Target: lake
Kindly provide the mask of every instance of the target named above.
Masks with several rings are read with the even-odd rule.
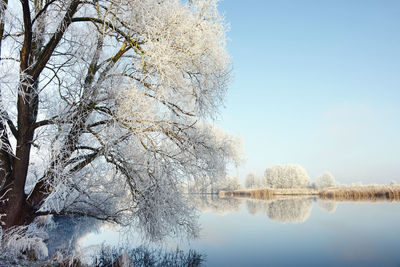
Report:
[[[199,221],[202,228],[198,239],[189,241],[181,239],[167,239],[163,245],[157,244],[152,246],[174,249],[178,247],[185,251],[192,249],[206,256],[204,266],[389,266],[400,266],[400,202],[343,202],[323,201],[315,197],[289,197],[271,200],[263,200],[228,198],[220,198],[215,195],[194,195],[192,199],[200,211]],[[81,248],[102,243],[118,246],[123,238],[117,230],[103,225],[98,231],[86,234],[80,238],[78,242]],[[140,244],[140,237],[131,243],[136,246]]]

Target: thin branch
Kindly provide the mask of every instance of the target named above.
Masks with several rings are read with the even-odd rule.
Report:
[[[99,148],[94,148],[87,146],[77,146],[76,149],[79,150],[86,150],[99,151]]]
[[[59,117],[57,116],[53,116],[52,118],[45,120],[40,121],[35,123],[31,126],[30,130],[34,130],[40,127],[50,125],[55,124],[56,120]]]
[[[140,45],[144,43],[133,40],[132,39],[132,38],[124,32],[116,27],[111,23],[100,19],[88,17],[77,17],[72,19],[72,22],[90,22],[99,24],[104,25],[113,30],[119,34],[127,41],[130,46],[130,47],[134,49],[137,54],[143,55],[144,53],[140,46]]]
[[[33,68],[32,75],[33,79],[36,79],[45,67],[47,63],[61,39],[69,25],[71,24],[73,15],[77,12],[80,1],[78,0],[72,0],[72,1],[66,12],[62,21],[54,34],[47,44],[42,50],[42,52]]]
[[[86,156],[83,161],[74,166],[70,171],[69,169],[69,173],[72,174],[82,169],[89,164],[95,159],[99,156],[99,154],[100,150],[91,154],[87,155]]]
[[[101,120],[103,121],[99,121],[88,125],[87,127],[90,128],[102,125],[107,124],[111,122],[111,120]]]
[[[27,69],[29,65],[29,57],[31,52],[32,40],[32,29],[31,18],[29,2],[28,0],[21,0],[22,8],[23,12],[24,30],[24,41],[20,56],[21,58],[21,68],[23,71]]]
[[[20,62],[20,60],[16,58],[8,57],[2,57],[1,59],[0,57],[0,61],[3,60],[9,60],[17,62]]]
[[[48,2],[47,2],[43,8],[39,11],[32,21],[32,26],[38,18],[46,11],[48,7],[56,1],[58,0],[52,0]]]
[[[117,218],[114,216],[107,215],[107,216],[102,217],[98,215],[89,214],[84,212],[74,211],[63,211],[59,212],[53,211],[39,211],[41,212],[37,212],[34,214],[37,218],[38,216],[53,215],[77,215],[85,217],[89,217],[104,221],[113,222],[117,222]]]

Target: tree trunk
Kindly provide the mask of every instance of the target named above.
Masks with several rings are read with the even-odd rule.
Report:
[[[27,210],[27,206],[25,202],[25,194],[24,189],[28,170],[31,145],[33,138],[33,130],[29,130],[36,119],[32,110],[36,92],[34,87],[35,83],[29,72],[30,65],[32,62],[32,29],[30,9],[28,0],[22,0],[21,4],[23,12],[24,30],[24,40],[20,55],[20,72],[21,76],[20,85],[18,89],[17,109],[18,111],[18,132],[15,158],[12,165],[11,179],[5,186],[5,196],[6,202],[2,205],[6,215],[4,221],[6,229],[13,225],[19,225],[25,222],[25,214]]]
[[[9,177],[11,173],[11,163],[10,156],[8,152],[11,148],[8,137],[6,125],[6,121],[4,119],[6,115],[3,105],[2,100],[1,86],[0,89],[0,190],[6,181]],[[8,0],[1,0],[0,5],[0,62],[1,60],[1,49],[4,31],[5,12],[7,8],[8,4]]]
[[[62,21],[54,34],[47,44],[42,49],[43,36],[36,36],[33,38],[31,14],[29,0],[20,0],[23,14],[24,34],[24,39],[20,54],[20,70],[21,78],[18,93],[17,108],[18,112],[16,136],[17,142],[16,146],[15,159],[8,153],[0,152],[0,166],[4,171],[0,172],[0,214],[6,214],[6,216],[0,219],[6,224],[1,227],[8,228],[15,225],[20,225],[30,223],[33,219],[38,207],[34,207],[27,202],[27,196],[24,191],[28,172],[31,146],[33,141],[34,133],[34,123],[36,122],[38,110],[38,83],[40,74],[45,67],[47,63],[61,39],[66,29],[71,24],[73,16],[77,11],[80,1],[74,0],[70,3]],[[4,9],[7,5],[8,0],[1,0],[2,10],[0,25],[0,53],[1,51],[1,43],[4,26]],[[43,6],[43,1],[35,1],[35,13],[38,14]],[[5,129],[5,125],[0,120],[0,128],[1,140],[5,140],[7,131],[1,131],[1,129]],[[42,34],[39,30],[38,35]]]
[[[26,202],[25,187],[29,164],[31,144],[33,139],[34,131],[30,129],[32,124],[36,118],[32,112],[32,100],[31,93],[34,83],[31,79],[28,79],[21,81],[21,87],[20,91],[28,93],[25,97],[20,94],[18,98],[18,133],[16,149],[16,156],[13,163],[10,182],[4,186],[3,190],[5,193],[4,199],[8,199],[5,205],[5,214],[7,215],[4,220],[6,227],[7,228],[13,225],[20,225],[24,223],[31,210]]]

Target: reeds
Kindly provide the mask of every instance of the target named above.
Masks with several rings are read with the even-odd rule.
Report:
[[[273,191],[275,190],[269,189],[249,189],[247,190],[237,190],[229,192],[230,191],[220,191],[219,194],[220,197],[242,197],[260,199],[270,199],[274,196]]]
[[[315,189],[305,188],[295,188],[293,189],[274,189],[273,192],[274,195],[318,195],[319,193],[319,191]]]
[[[388,201],[400,201],[400,185],[359,185],[355,186],[346,186],[334,187],[318,190],[305,188],[295,189],[249,189],[230,191],[219,191],[219,197],[236,197],[258,199],[266,200],[276,198],[276,196],[314,196],[316,195],[323,199],[338,201]]]
[[[344,201],[348,200],[353,201],[363,200],[376,201],[380,201],[384,200],[391,201],[400,201],[400,185],[360,185],[356,186],[344,186],[324,189],[319,191],[319,195],[321,199],[328,199],[338,201]]]
[[[282,196],[286,195],[295,196],[300,195],[304,196],[317,195],[319,194],[318,190],[305,188],[293,189],[274,189],[268,188],[266,189],[247,189],[231,191],[220,191],[219,194],[220,197],[241,197],[259,199],[272,199],[276,196]]]

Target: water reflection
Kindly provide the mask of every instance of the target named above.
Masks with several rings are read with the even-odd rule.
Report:
[[[211,211],[220,215],[224,215],[233,211],[240,211],[242,200],[235,198],[221,198],[217,196],[219,195],[213,194],[191,194],[191,199],[197,209],[203,212],[207,211]]]
[[[129,259],[129,263],[126,266],[201,266],[206,259],[205,254],[200,253],[192,249],[185,251],[178,249],[178,247],[174,250],[165,250],[159,247],[154,248],[150,246],[150,243],[143,242],[140,246],[133,248],[130,243],[109,246],[104,244],[99,237],[97,245],[92,246],[81,246],[81,242],[91,233],[96,233],[103,227],[109,228],[116,235],[125,233],[127,238],[131,236],[124,231],[111,227],[107,223],[92,218],[70,215],[60,215],[53,218],[54,224],[49,230],[49,238],[45,241],[49,250],[49,256],[60,255],[66,260],[76,258],[79,259],[78,263],[73,262],[69,265],[65,263],[65,266],[86,266],[78,264],[82,260],[90,265],[87,266],[124,266],[126,265],[115,265],[116,261],[122,256],[126,255]],[[231,202],[238,202],[236,201],[222,201],[222,203]]]
[[[245,200],[247,210],[249,214],[254,215],[258,215],[262,211],[273,221],[284,223],[289,223],[287,222],[295,223],[304,222],[310,215],[312,208],[312,198],[285,198],[283,199],[269,200],[265,201],[250,199]]]
[[[200,211],[211,211],[221,215],[225,215],[231,212],[239,212],[242,206],[246,208],[248,213],[254,216],[258,215],[262,212],[269,217],[270,220],[281,223],[301,223],[306,221],[309,217],[312,210],[313,202],[317,202],[321,209],[330,213],[335,212],[337,206],[336,202],[332,201],[322,200],[316,197],[302,196],[277,196],[265,199],[259,199],[244,197],[218,197],[217,195],[209,194],[199,194],[191,196],[194,204]]]
[[[264,211],[267,216],[273,221],[284,223],[301,223],[306,221],[311,214],[312,206],[312,199],[308,198],[300,199],[293,198],[295,199],[281,199],[269,201],[266,201],[264,205]]]
[[[103,223],[104,222],[89,217],[85,217],[70,215],[62,215],[58,216],[53,216],[54,226],[50,228],[48,233],[49,237],[46,241],[49,251],[49,255],[54,255],[55,252],[59,252],[64,255],[69,255],[78,247],[79,239],[87,234],[92,232],[96,232]]]
[[[149,249],[148,247],[142,246],[128,250],[121,254],[121,249],[106,247],[102,246],[99,252],[92,259],[92,266],[100,267],[119,266],[153,267],[162,266],[189,266],[194,267],[201,266],[205,260],[205,256],[191,249],[187,252],[178,249],[169,252],[158,249]]]
[[[176,258],[173,253],[177,244],[186,254],[179,254],[180,259],[190,263],[181,264],[174,262],[176,266],[187,266],[205,259],[204,266],[343,266],[397,266],[394,261],[400,260],[397,247],[400,221],[397,203],[365,203],[361,205],[354,203],[336,202],[332,200],[321,199],[316,196],[311,197],[303,196],[276,196],[265,199],[256,199],[247,197],[235,198],[231,197],[221,198],[216,195],[206,194],[188,195],[200,212],[201,232],[200,238],[187,243],[181,240],[169,239],[165,248],[171,260]],[[88,235],[82,245],[101,244],[103,239],[108,241],[112,236],[117,236],[116,232],[100,230],[104,235],[102,239],[94,235]],[[139,266],[143,259],[147,259],[147,254],[163,255],[155,258],[159,262],[165,256],[157,251],[153,253],[153,248],[160,248],[157,244],[139,255],[133,262]],[[190,248],[205,256],[200,258],[197,254],[190,254]],[[340,213],[332,215],[340,207]],[[144,262],[141,266],[148,266],[149,262]],[[100,255],[97,262],[105,258]],[[109,260],[104,266],[110,266]],[[134,247],[141,244],[137,243]]]
[[[247,202],[246,203],[247,211],[252,215],[257,215],[261,212],[263,208],[263,204],[262,202],[258,200],[254,200],[249,199],[245,201]]]
[[[335,212],[337,207],[337,203],[333,201],[329,201],[318,199],[317,202],[319,206],[321,209],[326,211],[330,213],[334,213]]]
[[[170,252],[174,252],[177,244],[186,253],[192,249],[204,254],[204,258],[189,254],[180,258],[187,262],[199,262],[205,258],[204,266],[318,266],[344,266],[379,266],[395,266],[392,259],[399,259],[397,245],[399,233],[398,227],[399,223],[397,204],[381,203],[377,204],[367,203],[360,205],[353,203],[339,203],[332,200],[321,199],[316,196],[311,197],[301,196],[275,196],[267,199],[237,198],[221,198],[216,195],[207,194],[201,195],[187,195],[201,212],[200,218],[202,230],[199,240],[193,240],[188,244],[180,240],[168,240],[168,244],[165,248]],[[338,207],[342,210],[339,214],[332,215]],[[101,243],[99,237],[91,236],[86,238],[98,239],[97,244]],[[106,239],[115,234],[105,233]],[[308,223],[299,227],[298,223]],[[143,257],[135,261],[137,265]],[[86,245],[95,243],[90,240]],[[310,216],[314,205],[313,216]],[[142,266],[148,266],[146,261]]]

